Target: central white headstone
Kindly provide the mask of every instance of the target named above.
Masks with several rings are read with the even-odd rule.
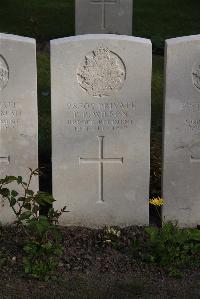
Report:
[[[51,42],[52,103],[52,139],[53,187],[53,194],[56,200],[56,208],[60,208],[67,204],[70,212],[62,216],[61,223],[65,225],[81,225],[92,226],[115,225],[148,224],[149,159],[151,67],[151,44],[149,40],[124,36],[106,35],[86,35],[55,40]]]
[[[102,33],[117,34],[132,35],[132,12],[133,0],[76,0],[76,9],[75,7],[76,15],[76,21],[75,19],[76,27],[76,35],[82,34],[93,33]]]
[[[34,39],[11,35],[4,34],[0,34],[0,179],[8,175],[21,176],[27,181],[29,173],[29,168],[36,169],[38,166],[38,133],[37,100],[37,84],[36,61],[36,44]],[[0,199],[0,223],[6,224],[11,222],[15,219],[14,214],[8,204]],[[34,191],[38,191],[38,178],[34,177],[32,181],[31,187]],[[12,186],[14,189],[18,186]]]

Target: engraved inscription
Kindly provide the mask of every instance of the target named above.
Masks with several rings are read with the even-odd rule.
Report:
[[[0,55],[0,91],[2,91],[6,86],[8,82],[9,78],[9,70],[8,65],[6,61],[3,57],[4,56]]]
[[[95,4],[100,5],[102,10],[101,15],[102,23],[101,21],[101,26],[102,30],[106,29],[106,9],[107,5],[114,4],[116,4],[120,1],[118,0],[91,0],[90,2],[91,4]]]
[[[100,132],[127,129],[131,127],[135,124],[135,115],[136,105],[134,100],[128,102],[121,98],[121,102],[103,102],[105,103],[97,102],[93,102],[89,103],[85,102],[79,103],[67,103],[67,115],[66,124],[77,132],[92,131]]]
[[[197,158],[193,156],[190,157],[190,162],[193,163],[200,163],[200,158]]]
[[[79,163],[90,164],[92,163],[99,164],[99,198],[97,202],[98,203],[102,203],[104,202],[103,193],[103,167],[104,163],[118,163],[123,164],[123,157],[119,158],[104,158],[103,148],[103,144],[104,136],[97,136],[99,143],[99,154],[97,158],[79,158]]]
[[[79,66],[77,70],[77,78],[78,82],[82,89],[90,95],[101,98],[104,97],[109,96],[120,89],[121,89],[126,78],[126,69],[124,64],[121,58],[116,54],[105,47],[102,46],[91,52],[86,55],[83,62]]]
[[[200,119],[186,119],[185,122],[186,128],[190,130],[188,131],[199,131],[200,129]]]
[[[190,132],[196,134],[200,129],[200,121],[199,117],[200,107],[200,102],[194,102],[189,100],[184,102],[183,102],[180,107],[181,114],[182,112],[185,117],[184,124],[184,126],[187,132]]]
[[[181,108],[182,111],[187,112],[199,112],[200,110],[200,102],[194,102],[186,101],[188,102],[184,102]]]
[[[200,64],[195,66],[194,65],[192,72],[192,80],[195,87],[200,91]]]
[[[2,130],[13,129],[19,126],[21,119],[21,114],[22,114],[20,109],[15,101],[6,101],[2,100],[1,102],[0,100],[0,130]]]

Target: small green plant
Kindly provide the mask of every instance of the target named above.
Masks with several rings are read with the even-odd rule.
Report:
[[[139,254],[140,258],[145,261],[156,263],[167,268],[169,271],[170,276],[179,277],[182,275],[181,268],[184,266],[189,265],[192,261],[200,262],[200,258],[199,254],[200,250],[200,231],[197,229],[180,229],[177,225],[170,222],[167,223],[163,222],[162,228],[154,227],[149,227],[145,229],[147,236],[147,238],[142,247],[136,239],[133,243],[134,249],[135,254]],[[154,198],[150,200],[150,204],[153,204],[156,208],[163,205],[163,199],[159,198]]]
[[[27,228],[30,235],[31,236],[28,240],[23,248],[27,256],[23,258],[25,272],[31,275],[36,278],[47,280],[53,279],[56,275],[56,271],[59,265],[59,261],[62,254],[61,238],[61,234],[59,229],[57,225],[51,220],[49,214],[46,216],[41,216],[37,219],[31,219],[28,224]],[[50,212],[52,214],[52,208]],[[58,219],[56,217],[56,222]]]
[[[192,261],[197,259],[200,251],[200,231],[196,229],[180,229],[174,224],[169,222],[164,224],[162,228],[150,227],[145,229],[148,235],[147,249],[148,253],[147,253],[146,257],[149,261],[157,263],[168,268],[170,276],[181,276],[181,267],[188,265]]]
[[[22,177],[8,176],[0,180],[0,193],[2,196],[4,201],[7,200],[16,217],[16,224],[21,227],[26,235],[26,240],[23,248],[26,255],[23,260],[25,272],[36,278],[48,280],[56,276],[56,271],[59,264],[59,259],[62,253],[61,238],[61,234],[58,225],[59,217],[66,211],[66,207],[63,207],[60,211],[50,208],[46,216],[39,214],[40,206],[48,204],[50,205],[55,201],[50,194],[43,192],[39,192],[35,193],[30,189],[32,178],[39,175],[38,169],[34,170],[30,169],[30,174],[28,182],[23,181]],[[22,194],[12,188],[8,189],[9,184],[13,187],[16,183],[18,186],[17,190],[22,189]]]

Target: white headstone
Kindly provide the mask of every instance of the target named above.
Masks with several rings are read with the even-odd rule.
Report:
[[[171,39],[166,41],[166,82],[165,105],[164,152],[163,194],[165,201],[163,212],[166,221],[178,221],[179,225],[183,227],[195,226],[200,223],[200,35]]]
[[[76,17],[75,26],[76,35],[82,34],[93,33],[102,33],[132,35],[132,12],[133,0],[76,0],[76,4],[75,13]]]
[[[61,220],[62,225],[82,225],[94,227],[106,225],[115,225],[148,224],[149,161],[150,133],[150,106],[151,74],[151,41],[144,39],[124,36],[108,35],[86,35],[55,40],[51,42],[52,105],[52,140],[53,194],[56,200],[55,208],[60,208],[67,204],[71,213],[64,214]]]
[[[38,130],[37,107],[37,91],[36,68],[36,47],[35,40],[18,36],[4,34],[0,34],[0,177],[2,178],[8,175],[21,176],[27,180],[29,172],[28,167],[35,169],[38,167]],[[2,199],[0,199],[0,223],[11,223],[14,219],[14,215],[10,207],[6,204],[2,206]],[[34,191],[38,191],[38,179],[34,178],[31,187]]]

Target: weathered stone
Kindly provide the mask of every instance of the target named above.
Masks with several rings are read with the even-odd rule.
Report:
[[[37,92],[36,69],[36,49],[35,40],[17,36],[4,34],[0,34],[0,176],[1,178],[7,175],[21,176],[26,179],[29,172],[28,167],[35,169],[38,167],[38,136],[37,129],[38,125],[37,116]],[[14,215],[9,206],[0,199],[0,222],[5,224],[14,221]],[[38,180],[34,177],[31,187],[35,192],[38,188]]]
[[[148,224],[149,161],[150,133],[150,101],[151,79],[151,44],[149,40],[139,38],[111,35],[86,35],[55,40],[51,42],[52,105],[52,138],[53,194],[56,200],[55,208],[60,208],[67,204],[70,211],[62,216],[61,225],[82,225],[94,227],[106,225],[127,225],[136,224],[141,225]]]
[[[199,116],[200,112],[200,35],[171,39],[166,41],[166,82],[165,105],[164,152],[163,194],[165,200],[165,204],[163,210],[163,215],[166,221],[178,221],[179,225],[183,227],[190,226],[195,226],[200,223],[200,127],[200,120]]]
[[[76,0],[76,35],[82,34],[93,33],[102,33],[132,35],[132,10],[133,0]]]

